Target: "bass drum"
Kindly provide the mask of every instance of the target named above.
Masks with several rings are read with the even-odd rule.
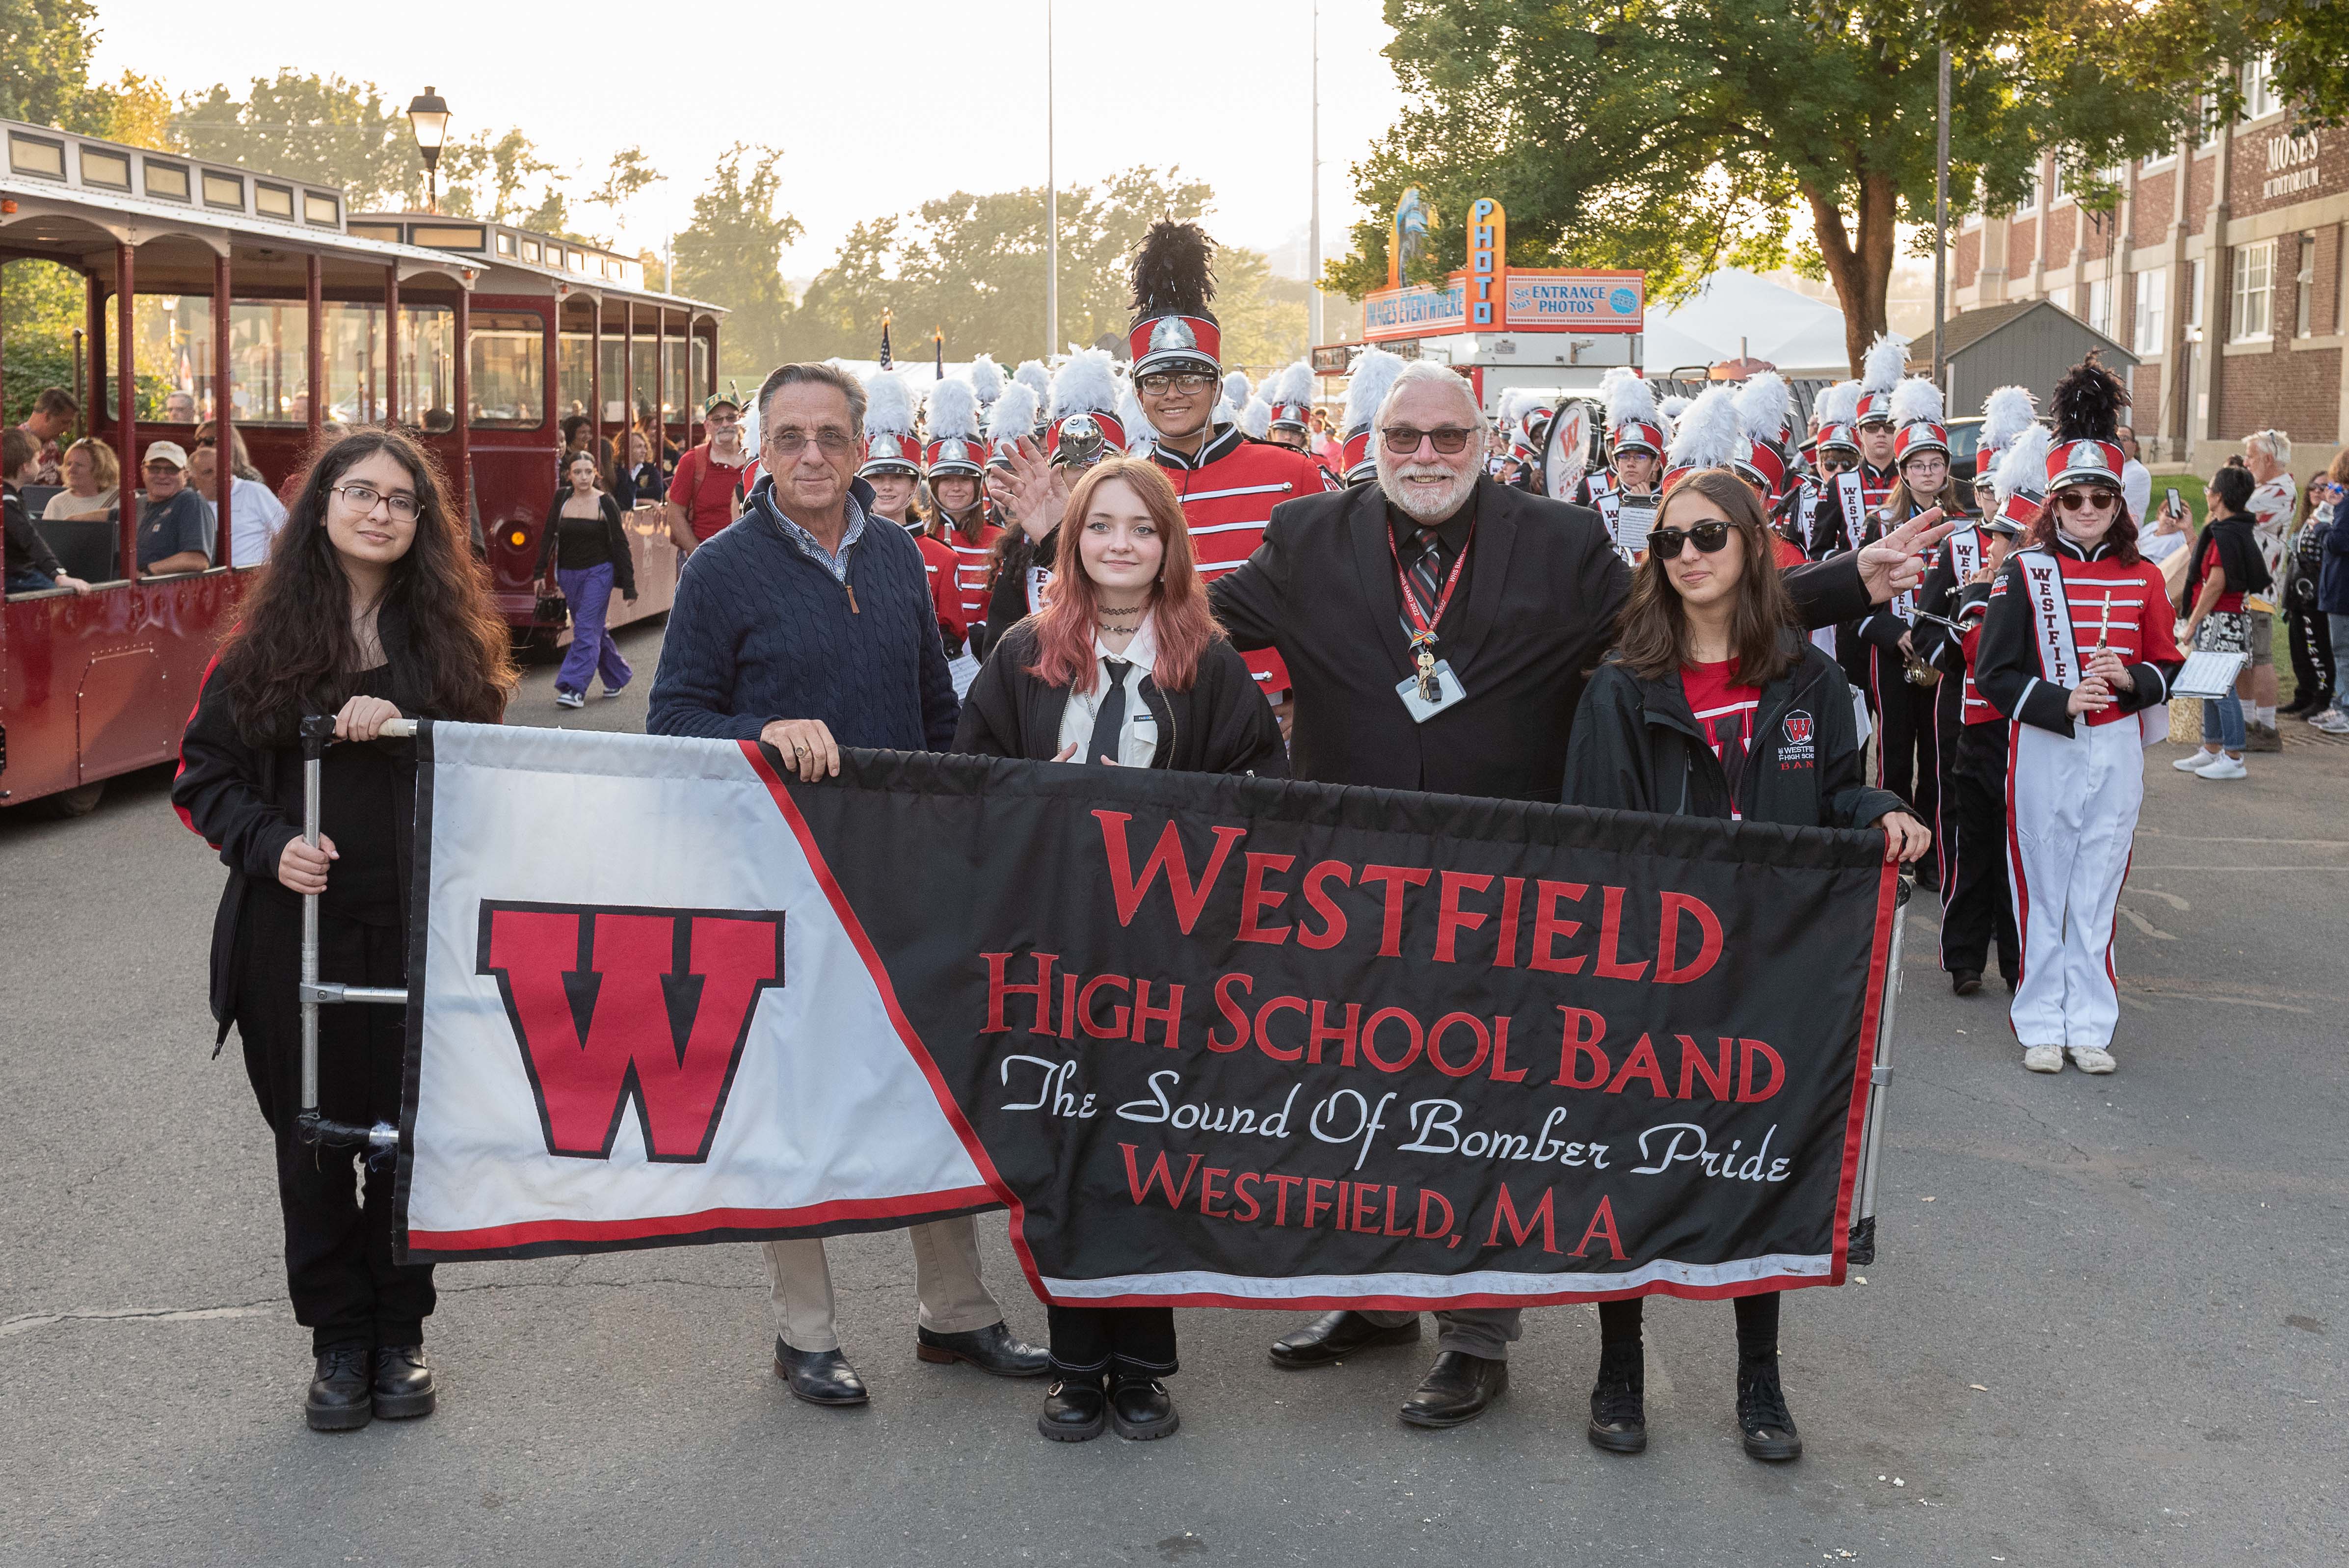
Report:
[[[1571,501],[1585,475],[1592,467],[1600,422],[1592,405],[1578,398],[1564,401],[1550,423],[1544,446],[1542,463],[1542,492],[1556,500]]]

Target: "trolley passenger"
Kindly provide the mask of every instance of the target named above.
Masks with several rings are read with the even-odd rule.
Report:
[[[549,505],[537,574],[559,587],[569,607],[574,638],[555,678],[555,704],[567,709],[583,707],[587,684],[600,674],[605,698],[616,697],[632,676],[632,668],[614,643],[607,624],[608,602],[616,587],[630,603],[637,597],[631,553],[618,504],[602,490],[599,468],[591,451],[581,450],[570,459],[567,485]]]
[[[649,441],[644,431],[631,428],[619,437],[619,450],[614,465],[610,492],[624,513],[634,510],[640,505],[662,502],[667,494],[667,482],[660,468],[651,460]]]
[[[111,448],[103,440],[86,437],[73,442],[65,451],[60,467],[64,488],[50,498],[43,512],[43,520],[66,520],[88,516],[105,516],[119,504],[119,468]]]
[[[32,437],[20,428],[0,431],[0,505],[5,505],[5,593],[38,593],[62,588],[79,594],[90,592],[89,584],[68,574],[29,518],[21,495],[21,486],[31,481],[38,468],[38,449]]]
[[[432,1411],[436,1398],[421,1333],[435,1300],[430,1267],[393,1262],[393,1169],[367,1166],[360,1201],[350,1151],[305,1147],[298,1138],[301,1036],[298,990],[304,894],[319,894],[319,973],[346,985],[403,986],[414,804],[414,756],[405,743],[331,748],[325,759],[321,835],[314,849],[302,837],[304,769],[296,727],[305,715],[334,713],[339,739],[370,740],[396,716],[497,722],[515,680],[507,638],[437,467],[410,436],[377,426],[344,437],[317,459],[302,485],[274,557],[205,679],[183,738],[172,798],[184,820],[219,851],[230,872],[212,935],[211,1000],[222,1039],[237,1026],[250,1080],[274,1138],[289,1287],[296,1321],[311,1330],[316,1365],[305,1408],[312,1429],[340,1430]],[[405,1028],[398,1008],[347,1005],[320,1012],[317,1108],[327,1119],[360,1125],[399,1119]]]

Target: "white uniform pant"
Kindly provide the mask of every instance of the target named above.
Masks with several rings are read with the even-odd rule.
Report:
[[[2012,895],[2022,951],[2022,972],[2010,1013],[2014,1034],[2023,1045],[2057,1045],[2075,1049],[2108,1048],[2117,1022],[2118,1002],[2112,951],[2116,903],[2126,874],[2144,790],[2142,734],[2136,721],[2081,725],[2074,738],[2065,738],[2028,724],[2013,724],[2008,793],[2009,851]]]
[[[920,1326],[937,1334],[957,1334],[985,1327],[1002,1320],[1001,1310],[981,1281],[974,1217],[963,1216],[907,1226],[915,1254]],[[837,1350],[840,1345],[834,1324],[834,1297],[823,1240],[780,1240],[762,1244],[770,1274],[778,1335],[793,1349],[811,1352]]]

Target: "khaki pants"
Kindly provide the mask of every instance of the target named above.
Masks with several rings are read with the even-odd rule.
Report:
[[[981,1281],[974,1217],[967,1216],[908,1226],[916,1260],[920,1326],[935,1333],[956,1334],[984,1327],[1002,1320],[1001,1310]],[[841,1347],[834,1324],[834,1298],[823,1240],[787,1240],[763,1243],[771,1283],[778,1333],[788,1346],[799,1351],[832,1351]]]

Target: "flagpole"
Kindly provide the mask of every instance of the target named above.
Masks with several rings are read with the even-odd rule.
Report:
[[[1951,130],[1951,53],[1945,42],[1939,50],[1937,83],[1937,140],[1935,182],[1935,263],[1933,315],[1933,346],[1930,373],[1934,385],[1948,393],[1944,377],[1946,359],[1946,288],[1949,168]]]
[[[1310,167],[1310,209],[1308,264],[1309,299],[1309,346],[1319,346],[1323,341],[1324,312],[1320,284],[1321,262],[1319,160],[1319,0],[1312,6]]]
[[[1046,339],[1044,355],[1048,362],[1059,342],[1057,269],[1058,265],[1057,190],[1055,161],[1055,122],[1052,0],[1046,0],[1047,26],[1047,150],[1048,181],[1047,220],[1048,236],[1046,293]]]

